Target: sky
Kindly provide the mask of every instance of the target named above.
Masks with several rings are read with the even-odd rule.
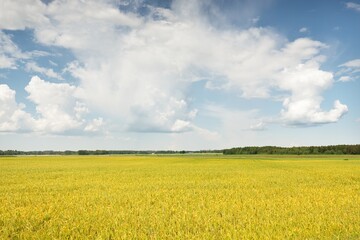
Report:
[[[178,0],[1,0],[0,5],[0,149],[35,150],[119,149],[142,150],[194,150],[217,149],[245,146],[296,146],[350,144],[360,144],[360,1],[320,0],[311,1],[295,0],[198,0],[194,1]]]

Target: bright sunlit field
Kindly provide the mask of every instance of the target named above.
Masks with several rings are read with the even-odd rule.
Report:
[[[360,156],[231,156],[213,155],[133,156],[64,156],[30,157],[0,157],[0,239],[360,239]]]

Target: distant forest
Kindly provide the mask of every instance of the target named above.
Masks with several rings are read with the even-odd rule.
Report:
[[[289,147],[281,147],[271,146],[255,147],[257,146],[249,147],[240,147],[228,149],[221,150],[217,150],[183,151],[166,151],[161,150],[161,151],[146,150],[142,151],[132,150],[89,150],[67,151],[29,151],[7,150],[0,150],[0,156],[27,155],[106,155],[129,154],[189,154],[193,153],[197,154],[206,153],[221,153],[227,155],[254,154],[280,154],[301,155],[305,155],[332,154],[360,154],[360,143],[355,145],[342,145],[320,146]]]
[[[360,154],[360,144],[355,145],[339,145],[321,146],[287,147],[266,146],[262,147],[242,147],[227,149],[223,150],[223,154],[227,155],[234,154],[232,155],[239,154],[280,154],[301,155],[334,154]]]
[[[29,151],[7,150],[3,150],[5,151],[0,150],[0,156],[4,155],[8,156],[19,155],[112,155],[135,154],[180,154],[199,153],[197,154],[206,153],[223,153],[223,150],[209,150],[191,151],[187,151],[181,150],[183,151],[161,150],[87,150],[69,151],[71,150],[63,151],[55,151],[51,150],[41,151]]]

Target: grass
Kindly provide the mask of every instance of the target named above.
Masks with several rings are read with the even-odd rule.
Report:
[[[63,156],[0,158],[0,239],[360,239],[360,156],[258,156],[178,155],[172,156]]]

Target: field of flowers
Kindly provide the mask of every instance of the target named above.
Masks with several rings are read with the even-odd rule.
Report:
[[[360,239],[360,156],[235,156],[207,155],[139,156],[80,156],[4,157],[0,158],[0,239],[275,239]]]

